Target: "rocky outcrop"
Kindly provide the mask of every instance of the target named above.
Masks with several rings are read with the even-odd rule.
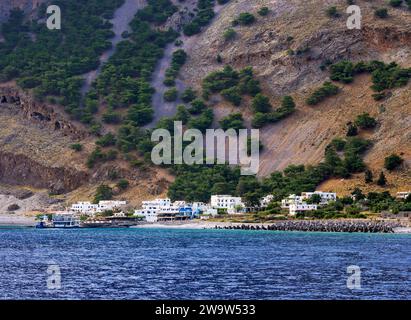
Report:
[[[22,114],[25,118],[42,127],[48,127],[53,130],[60,131],[65,135],[69,135],[75,139],[82,139],[87,135],[86,131],[82,130],[69,121],[67,118],[60,113],[55,111],[52,106],[42,103],[36,102],[32,96],[22,91],[10,86],[11,87],[0,87],[0,107],[7,105],[11,110]]]
[[[68,147],[71,143],[82,139],[87,136],[87,132],[76,126],[63,114],[49,105],[35,101],[33,97],[11,85],[0,86],[0,119],[4,127],[0,131],[0,182],[12,185],[25,185],[48,190],[54,194],[65,193],[77,188],[84,183],[88,173],[75,162],[70,163],[70,155]]]
[[[189,22],[193,19],[193,11],[197,4],[197,0],[186,0],[185,2],[181,3],[181,1],[175,0],[173,1],[172,1],[175,5],[179,7],[179,10],[170,17],[161,29],[168,30],[166,29],[172,28],[177,31],[182,31],[183,27]]]
[[[0,182],[14,185],[19,184],[29,185],[38,188],[44,188],[49,189],[52,194],[61,194],[75,189],[84,183],[87,178],[87,173],[75,170],[71,168],[57,167],[51,167],[45,166],[26,156],[7,153],[0,151]]]

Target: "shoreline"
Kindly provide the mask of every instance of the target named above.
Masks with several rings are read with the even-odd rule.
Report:
[[[8,226],[23,227],[34,227],[36,223],[35,217],[19,215],[15,214],[0,214],[0,227]]]
[[[170,223],[162,223],[159,222],[155,223],[150,223],[134,226],[131,228],[152,229],[171,229],[194,230],[202,229],[227,230],[252,230],[275,231],[290,231],[311,232],[322,232],[320,230],[303,230],[293,229],[292,226],[287,229],[276,229],[272,227],[276,225],[276,223],[245,223],[223,222],[192,222]],[[384,233],[407,234],[411,234],[411,228],[398,225],[393,222],[388,222],[384,221],[379,223],[379,225],[392,231],[344,231],[324,230],[323,232],[342,232],[365,233]],[[355,228],[364,223],[374,223],[370,220],[351,221],[337,220],[297,220],[293,223],[302,224],[310,223],[311,224],[326,225],[330,223],[337,225],[350,224]]]
[[[274,231],[289,231],[312,232],[342,232],[365,233],[384,233],[407,234],[411,234],[411,227],[398,224],[396,221],[350,220],[286,220],[281,221],[266,223],[219,222],[199,221],[168,222],[144,223],[129,228],[152,229],[169,229],[192,230],[203,230],[207,229],[220,230],[251,230]],[[35,227],[36,222],[35,217],[31,216],[14,215],[10,214],[0,214],[0,227]],[[379,229],[368,230],[364,228],[364,224],[371,225],[371,229],[377,224]],[[337,230],[342,226],[346,228],[348,224],[353,229],[349,231],[345,231],[345,229]],[[331,225],[333,228],[328,227]]]

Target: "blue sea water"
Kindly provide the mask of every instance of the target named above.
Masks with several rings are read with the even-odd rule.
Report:
[[[0,228],[0,299],[411,299],[411,235],[402,234],[356,234],[223,230],[130,229],[80,229],[72,230],[9,228]],[[347,289],[347,267],[351,265],[359,266],[361,271],[361,289]],[[61,273],[61,289],[47,289],[48,271],[49,265],[57,265]]]

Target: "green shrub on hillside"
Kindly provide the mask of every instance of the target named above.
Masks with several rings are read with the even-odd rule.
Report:
[[[111,132],[99,138],[96,142],[97,145],[101,147],[103,147],[114,146],[116,143],[116,139],[114,135]]]
[[[396,154],[392,154],[384,159],[384,167],[388,170],[393,170],[397,168],[402,164],[404,160],[399,156]]]
[[[228,116],[223,118],[219,121],[221,128],[225,130],[230,129],[236,129],[234,130],[244,129],[245,127],[243,122],[243,118],[241,113],[233,113]]]
[[[355,125],[362,129],[370,129],[375,128],[376,124],[377,126],[377,121],[367,113],[364,113],[358,116],[357,117],[355,121]]]
[[[199,114],[207,108],[207,106],[203,100],[199,99],[196,99],[191,102],[191,107],[188,109],[189,113],[194,114],[192,115],[197,115]]]
[[[224,39],[228,41],[229,40],[230,40],[234,39],[236,35],[236,31],[232,28],[229,28],[225,30],[223,34]]]
[[[246,12],[242,12],[244,13],[240,13],[238,17],[234,20],[232,21],[232,25],[235,26],[239,24],[242,25],[247,26],[245,25],[250,25],[255,22],[256,19],[255,18],[253,14]]]
[[[113,192],[112,188],[107,185],[103,184],[101,185],[99,185],[96,191],[94,198],[93,203],[97,204],[98,203],[101,201],[106,200],[111,200],[113,196]]]
[[[330,17],[339,17],[340,15],[340,13],[338,11],[336,6],[332,6],[328,8],[327,7],[326,14]]]
[[[232,103],[233,105],[238,106],[241,104],[242,99],[240,89],[236,86],[233,87],[225,89],[220,92],[223,97],[228,101]]]
[[[167,18],[173,14],[178,11],[178,8],[169,1],[167,0],[148,0],[148,4],[142,9],[137,12],[136,17],[143,21],[157,24],[161,24],[166,22]]]
[[[117,186],[119,189],[124,190],[128,188],[129,186],[129,181],[125,179],[122,179],[118,181]]]
[[[215,14],[213,9],[214,5],[214,0],[199,0],[197,4],[196,15],[194,19],[189,23],[184,26],[183,31],[184,35],[191,36],[200,33],[202,29],[210,23],[213,18]]]
[[[261,7],[258,11],[258,13],[260,16],[264,16],[268,15],[269,11],[270,11],[268,7]]]
[[[388,17],[388,10],[385,8],[380,8],[376,9],[374,13],[376,17],[383,19]]]
[[[267,113],[271,111],[272,107],[271,105],[268,97],[263,95],[260,93],[253,98],[252,103],[252,108],[255,113]]]
[[[176,88],[172,88],[168,90],[164,93],[164,100],[167,102],[172,102],[176,101],[178,96],[178,92]]]
[[[213,111],[210,109],[205,109],[198,117],[190,119],[187,125],[188,127],[193,129],[197,129],[203,132],[203,134],[206,130],[211,128],[212,126],[213,121],[214,117]]]
[[[83,147],[83,145],[79,143],[74,143],[76,144],[72,144],[71,143],[70,148],[73,150],[77,152],[78,152],[82,151]]]
[[[182,93],[181,98],[183,102],[188,103],[189,103],[196,99],[197,95],[196,91],[193,90],[193,88],[189,87]]]
[[[305,102],[309,105],[314,105],[318,104],[323,101],[328,97],[335,95],[339,92],[339,88],[331,83],[332,82],[325,82],[322,87],[321,87],[315,91],[314,92]]]
[[[402,5],[403,1],[404,0],[390,0],[389,3],[392,7],[400,7]]]

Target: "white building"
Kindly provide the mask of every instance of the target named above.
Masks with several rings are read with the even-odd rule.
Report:
[[[408,198],[411,194],[411,191],[406,191],[408,192],[397,192],[396,197],[396,198],[400,199],[404,199],[404,200]]]
[[[173,206],[180,207],[185,207],[187,205],[186,202],[187,201],[176,201],[172,203]]]
[[[147,222],[149,222],[153,223],[158,221],[158,210],[154,209],[143,209],[139,210],[135,210],[134,215],[135,216],[140,216],[144,217]]]
[[[281,208],[286,209],[287,209],[291,206],[290,205],[304,204],[304,200],[302,196],[298,196],[294,194],[290,195],[281,201]]]
[[[173,215],[178,214],[181,208],[186,206],[186,201],[177,201],[173,203],[171,201],[168,197],[164,199],[157,199],[150,201],[142,201],[142,209],[135,211],[134,216],[144,216],[147,222],[157,222],[160,215],[169,215],[167,214]]]
[[[152,209],[161,207],[166,206],[170,206],[171,204],[171,200],[168,198],[164,198],[166,199],[157,199],[149,201],[142,201],[142,208]]]
[[[300,204],[293,204],[289,205],[289,215],[295,215],[298,213],[306,211],[314,211],[318,209],[317,205],[313,204],[309,204],[304,203]]]
[[[73,204],[70,209],[72,211],[84,214],[93,214],[98,212],[99,205],[97,204],[93,204],[90,202],[78,202],[74,204]]]
[[[70,210],[78,213],[92,215],[98,213],[104,212],[105,211],[118,209],[127,204],[127,202],[125,201],[115,201],[109,200],[111,201],[101,201],[97,204],[93,204],[90,202],[78,202],[72,205],[70,209]]]
[[[126,201],[116,201],[110,200],[108,201],[100,201],[98,205],[99,206],[99,210],[101,210],[101,212],[109,210],[112,210],[119,209],[124,206],[128,204],[127,203]]]
[[[303,192],[301,198],[302,196],[303,200],[306,200],[310,198],[314,195],[318,195],[321,197],[321,201],[320,204],[325,205],[323,204],[327,204],[331,201],[336,201],[337,199],[337,195],[336,193],[328,192],[316,191],[314,192]]]
[[[240,197],[234,197],[230,195],[212,195],[211,198],[211,207],[215,209],[227,209],[227,212],[230,214],[236,213],[236,208],[240,207],[244,208],[245,206],[242,201]]]
[[[265,207],[266,207],[274,200],[274,196],[272,195],[268,195],[264,197],[260,200],[260,206],[264,208]]]
[[[210,206],[202,202],[193,202],[191,205],[193,212],[201,211],[202,212],[206,212],[210,207]]]

